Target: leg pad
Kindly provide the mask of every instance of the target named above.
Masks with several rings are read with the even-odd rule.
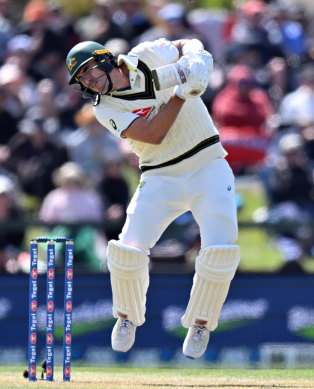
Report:
[[[117,317],[126,315],[131,322],[137,326],[141,325],[145,322],[146,302],[146,295],[149,283],[149,273],[148,268],[149,258],[144,252],[136,248],[128,246],[119,241],[111,240],[108,245],[107,254],[108,267],[110,272],[113,300],[113,316]]]
[[[182,319],[182,325],[187,328],[197,324],[205,325],[208,330],[212,331],[218,326],[218,319],[224,302],[229,291],[230,283],[234,276],[240,260],[240,248],[236,245],[226,245],[224,246],[210,246],[200,252],[199,256],[196,259],[195,267],[196,271],[193,280],[193,284],[189,302],[185,313]]]

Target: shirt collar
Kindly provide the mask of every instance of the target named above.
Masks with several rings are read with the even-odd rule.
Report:
[[[132,89],[134,85],[137,77],[139,75],[138,64],[138,57],[134,55],[126,55],[120,54],[118,57],[118,65],[121,65],[122,62],[124,62],[129,70],[129,78],[131,87]]]

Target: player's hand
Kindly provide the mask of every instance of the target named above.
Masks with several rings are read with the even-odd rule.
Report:
[[[213,69],[213,59],[212,55],[208,52],[204,50],[199,50],[196,52],[190,52],[186,55],[182,56],[178,61],[178,63],[186,75],[192,74],[196,72],[201,68],[203,72],[208,72],[208,79]]]
[[[186,57],[191,59],[193,62],[193,59],[197,61],[200,60],[202,61],[208,70],[209,74],[213,71],[213,58],[211,54],[208,51],[204,50],[199,50],[195,52],[188,52],[186,55]]]
[[[208,85],[209,77],[210,73],[206,64],[199,55],[193,55],[192,57],[188,56],[182,56],[178,62],[185,73],[187,81],[183,84],[175,88],[175,92],[177,96],[183,99],[189,98],[193,98],[201,96],[205,91]]]
[[[195,98],[199,97],[205,92],[206,88],[199,85],[191,85],[187,83],[186,83],[176,86],[174,91],[177,96],[182,99],[185,100],[188,98]]]

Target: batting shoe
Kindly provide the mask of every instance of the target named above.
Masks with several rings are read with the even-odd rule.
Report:
[[[209,341],[210,331],[204,326],[196,325],[192,325],[194,326],[190,327],[187,334],[183,344],[183,354],[191,359],[195,359],[199,358],[203,355],[206,350]]]
[[[119,317],[113,329],[111,338],[112,348],[114,351],[121,352],[126,352],[130,350],[134,343],[135,339],[136,326],[130,321],[124,318]]]

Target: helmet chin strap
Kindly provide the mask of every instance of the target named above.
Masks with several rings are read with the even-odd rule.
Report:
[[[112,91],[113,85],[110,75],[111,71],[116,67],[117,67],[117,63],[115,58],[113,54],[108,50],[103,50],[105,51],[97,51],[92,54],[97,55],[98,55],[97,60],[97,65],[100,69],[104,71],[107,77],[108,83],[107,91],[104,94],[104,87],[101,93],[102,94],[107,95]],[[105,87],[106,83],[104,86]]]
[[[92,81],[87,85],[82,82],[82,76],[77,82],[77,87],[75,87],[75,91],[76,91],[81,94],[83,98],[93,98],[94,95],[107,95],[112,91],[113,85],[109,72],[102,69],[104,73],[99,76],[96,78],[92,79]],[[100,92],[96,91],[93,89],[93,85],[100,79],[105,76],[106,76],[106,81],[104,81],[102,90]]]
[[[110,75],[110,73],[109,72],[105,72],[108,82],[108,86],[107,91],[106,93],[100,93],[106,95],[107,95],[112,91],[113,85]],[[105,88],[106,82],[105,84],[103,89]]]

